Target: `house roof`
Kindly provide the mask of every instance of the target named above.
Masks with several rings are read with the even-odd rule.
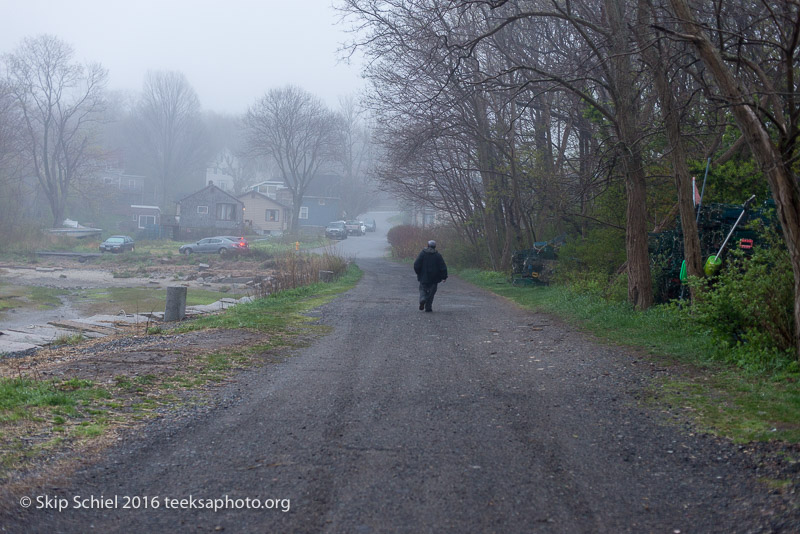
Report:
[[[236,198],[243,199],[241,198],[249,196],[254,199],[257,196],[269,201],[279,206],[288,209],[290,207],[264,194],[254,190],[252,190],[241,194]]]
[[[232,200],[236,202],[241,204],[241,201],[237,198],[230,194],[213,184],[210,184],[205,187],[178,200],[178,203],[180,203],[211,188],[212,188],[223,195],[228,197]]]

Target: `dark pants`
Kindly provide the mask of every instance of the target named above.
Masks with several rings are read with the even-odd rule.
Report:
[[[420,283],[419,286],[419,300],[421,304],[424,304],[426,311],[431,309],[435,294],[436,294],[438,285],[437,283],[428,284]]]

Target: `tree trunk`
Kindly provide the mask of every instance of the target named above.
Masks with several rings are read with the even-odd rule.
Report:
[[[681,133],[678,105],[674,94],[670,89],[662,50],[658,43],[650,43],[655,39],[649,28],[651,21],[647,2],[639,0],[639,29],[638,34],[643,56],[650,67],[654,80],[665,123],[666,134],[677,193],[683,239],[684,257],[689,276],[704,277],[702,257],[694,207],[691,175],[686,160],[686,155]],[[693,299],[695,294],[692,287],[691,292]]]
[[[690,40],[714,78],[723,96],[728,103],[739,127],[752,153],[766,176],[776,204],[778,217],[792,264],[794,279],[794,298],[795,342],[798,360],[800,360],[800,188],[778,149],[771,140],[768,132],[743,94],[732,72],[723,61],[721,55],[695,20],[685,0],[669,0],[676,15],[681,21]]]
[[[623,16],[622,0],[606,0],[606,7],[612,32],[611,45],[612,56],[610,60],[615,97],[616,115],[616,127],[619,139],[622,165],[624,171],[627,197],[626,248],[628,267],[628,300],[635,308],[643,310],[649,308],[653,302],[653,292],[647,239],[646,194],[646,182],[639,140],[639,131],[636,123],[637,89],[631,74],[632,68],[628,46],[628,28]]]

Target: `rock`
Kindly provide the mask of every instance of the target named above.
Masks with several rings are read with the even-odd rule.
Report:
[[[209,264],[201,263],[199,264],[198,265],[198,269],[201,270],[205,270],[210,268],[210,266]]]

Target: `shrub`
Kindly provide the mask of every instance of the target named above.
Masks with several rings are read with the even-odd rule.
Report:
[[[607,277],[613,275],[616,271],[626,260],[625,237],[624,232],[614,228],[604,227],[590,230],[585,238],[579,237],[571,238],[559,249],[559,274],[562,279],[568,279],[577,272],[592,272],[605,275]]]
[[[556,274],[556,281],[565,285],[574,293],[585,293],[603,298],[614,302],[624,302],[627,298],[627,276],[616,272],[626,259],[624,233],[617,229],[605,227],[591,230],[585,238],[579,237],[569,239],[558,251],[559,261]]]
[[[392,257],[401,259],[408,258],[415,258],[421,249],[425,247],[425,243],[430,239],[434,239],[432,230],[410,225],[399,225],[391,228],[387,234],[387,238],[392,250]]]
[[[710,329],[724,351],[736,347],[736,355],[729,355],[739,360],[750,360],[759,366],[773,367],[775,358],[791,357],[794,352],[793,275],[788,253],[775,227],[765,228],[758,228],[763,246],[754,249],[750,257],[741,250],[733,250],[728,256],[722,272],[713,280],[691,280],[691,284],[701,289],[701,295],[693,305],[693,313],[697,320]],[[747,362],[737,361],[741,365]]]

